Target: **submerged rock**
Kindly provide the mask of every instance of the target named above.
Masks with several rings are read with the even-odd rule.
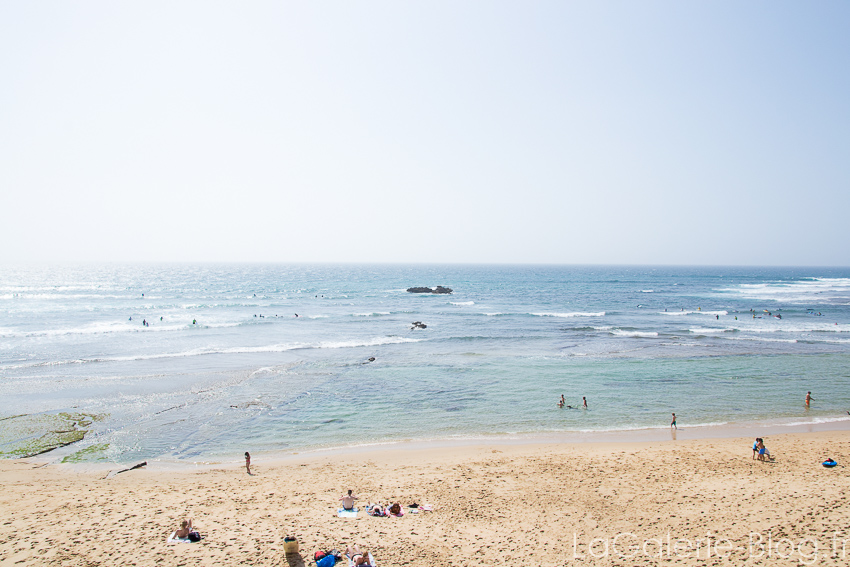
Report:
[[[414,293],[420,293],[443,294],[450,294],[454,291],[450,288],[440,286],[435,287],[437,288],[423,287],[412,287],[407,289],[407,292]]]
[[[93,414],[61,412],[53,414],[32,414],[18,415],[0,419],[0,458],[24,458],[39,455],[84,439],[89,429],[81,429],[106,416]]]

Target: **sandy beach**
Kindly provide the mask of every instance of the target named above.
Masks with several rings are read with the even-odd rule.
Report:
[[[850,431],[776,435],[765,440],[776,462],[753,461],[750,438],[632,443],[479,446],[407,450],[403,448],[346,454],[298,456],[271,464],[255,458],[252,477],[241,467],[212,467],[199,471],[133,470],[104,479],[106,472],[12,460],[0,462],[0,565],[313,565],[312,553],[319,549],[343,549],[352,542],[372,551],[379,565],[447,566],[626,564],[847,564],[842,541],[850,539],[847,498]],[[433,505],[433,512],[407,513],[401,518],[372,518],[363,513],[363,504],[379,500]],[[166,545],[166,539],[184,517],[191,517],[205,538],[201,543]],[[358,519],[337,518],[338,497],[349,487],[361,498]],[[298,537],[301,555],[283,555],[283,538],[289,534]],[[840,464],[831,470],[820,465],[828,455]]]

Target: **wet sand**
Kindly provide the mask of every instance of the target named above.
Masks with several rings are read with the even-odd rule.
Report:
[[[42,465],[34,459],[0,461],[0,565],[313,565],[312,552],[356,543],[372,552],[379,565],[448,566],[533,565],[789,565],[794,564],[845,565],[850,558],[850,510],[848,506],[850,431],[829,431],[766,436],[766,444],[777,460],[769,463],[752,460],[752,437],[619,443],[507,444],[423,448],[394,447],[337,454],[297,455],[271,463],[255,455],[250,477],[242,466],[215,466],[197,470],[139,469],[104,479],[106,471],[82,467]],[[400,518],[373,518],[362,513],[363,504],[379,500],[433,505],[434,512],[409,513]],[[184,517],[191,517],[205,538],[201,543],[166,545],[166,539]],[[361,497],[358,519],[337,518],[338,497],[350,487]],[[283,537],[294,534],[300,541],[301,555],[284,556]],[[840,464],[829,470],[819,464],[828,456]]]

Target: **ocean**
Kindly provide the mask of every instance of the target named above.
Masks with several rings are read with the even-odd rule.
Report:
[[[14,448],[45,433],[52,417],[85,414],[93,419],[74,417],[74,428],[87,430],[83,439],[47,454],[75,462],[121,462],[203,463],[239,461],[243,452],[268,455],[403,442],[569,439],[596,433],[668,430],[673,411],[682,430],[749,423],[774,427],[847,421],[850,408],[850,268],[812,268],[391,265],[144,265],[7,266],[0,269],[0,456],[14,456]],[[408,293],[409,286],[451,287],[451,295]],[[587,397],[588,410],[556,407],[561,394],[572,407]],[[14,425],[26,417],[37,419],[22,429]],[[807,409],[803,401],[808,390],[815,399]]]

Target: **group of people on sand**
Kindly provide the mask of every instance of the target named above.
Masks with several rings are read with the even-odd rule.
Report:
[[[578,409],[578,406],[567,405],[565,399],[564,395],[562,394],[558,402],[558,407],[561,408],[574,409]],[[588,409],[587,400],[586,402],[586,397],[582,397],[582,405],[583,409]]]
[[[344,557],[335,550],[328,552],[317,552],[314,557],[317,567],[331,567],[345,558],[349,559],[349,566],[362,567],[375,567],[375,562],[370,552],[365,550],[361,551],[355,543],[353,546],[347,546]]]
[[[764,444],[764,439],[759,437],[755,439],[753,446],[753,459],[757,459],[761,461],[773,461],[774,459],[771,455],[769,451]]]
[[[367,505],[367,514],[376,517],[383,517],[394,516],[399,517],[403,515],[402,507],[399,502],[384,505],[379,503]],[[345,495],[344,493],[340,498],[342,505],[342,509],[346,511],[355,511],[354,505],[358,498],[350,488]]]

